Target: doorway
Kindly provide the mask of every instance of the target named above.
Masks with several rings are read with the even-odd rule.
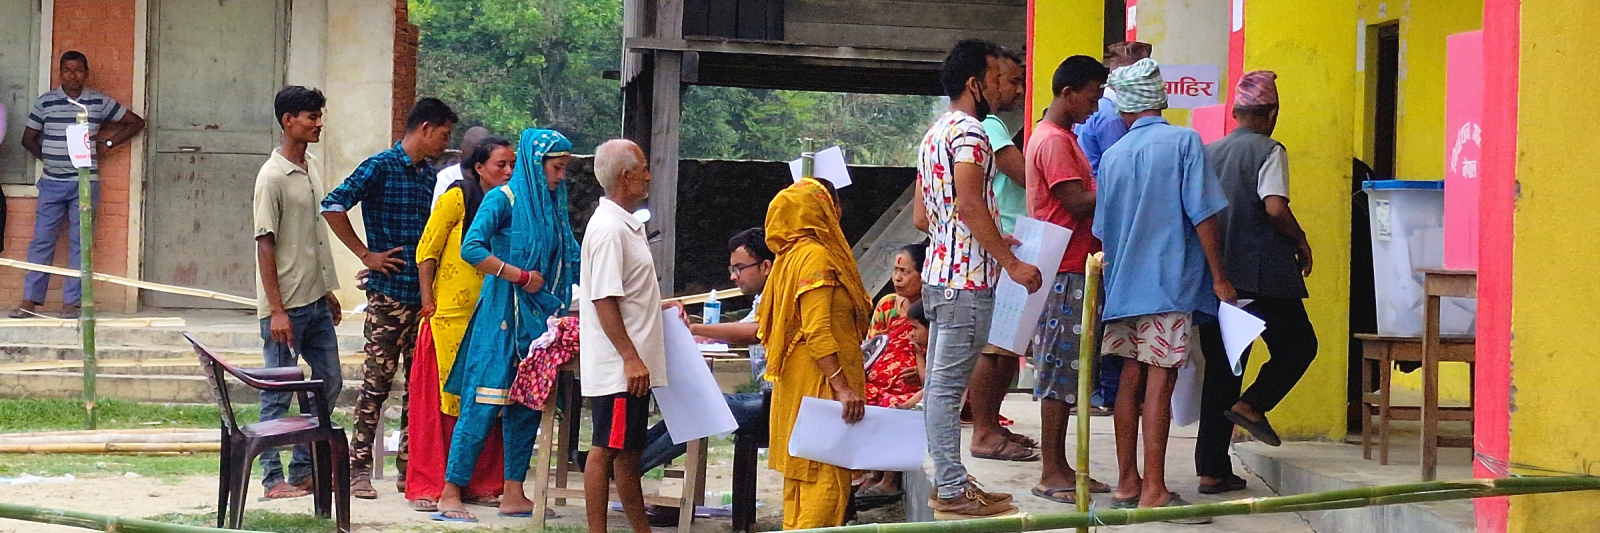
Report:
[[[1365,181],[1395,179],[1397,136],[1399,45],[1399,24],[1390,24],[1372,28],[1375,34],[1374,57],[1361,59],[1376,67],[1371,77],[1375,84],[1369,88],[1373,112],[1369,124],[1371,153],[1369,162],[1355,157],[1352,162],[1350,248],[1349,331],[1352,335],[1377,332],[1373,264],[1369,213],[1366,195],[1360,192]],[[1347,429],[1359,433],[1361,423],[1362,344],[1352,337],[1348,354],[1347,396],[1348,406]]]
[[[149,281],[253,297],[255,260],[251,209],[255,176],[278,142],[271,102],[284,81],[287,44],[287,12],[284,0],[152,0],[149,58],[150,113],[142,278]],[[170,308],[235,308],[239,305],[213,300],[146,291],[140,299],[144,306]]]

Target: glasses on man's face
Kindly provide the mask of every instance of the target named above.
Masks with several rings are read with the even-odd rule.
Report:
[[[741,265],[737,264],[729,265],[728,271],[731,277],[737,277],[745,270],[752,267],[759,266],[760,263],[752,263]]]

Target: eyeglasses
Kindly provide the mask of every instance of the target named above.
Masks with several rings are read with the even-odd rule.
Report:
[[[743,270],[760,265],[762,263],[751,263],[742,265],[735,264],[728,267],[729,274],[736,277],[740,275]]]

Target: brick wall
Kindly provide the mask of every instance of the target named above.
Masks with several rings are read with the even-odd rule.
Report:
[[[78,50],[86,55],[90,64],[90,85],[129,107],[133,100],[135,54],[134,37],[135,0],[55,0],[52,59],[69,50]],[[130,171],[132,163],[129,147],[123,146],[101,161],[101,201],[95,222],[94,262],[96,271],[116,275],[128,275],[128,234],[130,210]],[[9,198],[2,257],[25,260],[27,246],[33,235],[35,198]],[[21,300],[22,270],[0,268],[0,309],[7,309]],[[126,303],[126,292],[117,286],[100,283],[96,285],[96,303],[101,309],[121,311]],[[45,310],[59,310],[61,278],[53,276]],[[63,230],[55,265],[66,267],[68,244]]]
[[[403,136],[405,120],[416,98],[417,64],[417,53],[419,45],[419,28],[409,22],[407,0],[395,0],[395,17],[392,99],[392,139],[397,142]]]

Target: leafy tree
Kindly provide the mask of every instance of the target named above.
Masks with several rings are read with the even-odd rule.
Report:
[[[617,81],[602,78],[602,72],[620,68],[622,0],[409,0],[411,21],[420,27],[418,94],[440,97],[455,107],[465,124],[481,124],[500,136],[513,136],[524,128],[537,126],[560,130],[572,140],[576,151],[587,152],[604,140],[620,134],[622,102]],[[680,147],[683,158],[785,160],[798,156],[801,137],[817,138],[820,146],[840,144],[853,164],[914,165],[915,147],[932,117],[936,99],[930,97],[807,92],[695,86],[684,93]]]

